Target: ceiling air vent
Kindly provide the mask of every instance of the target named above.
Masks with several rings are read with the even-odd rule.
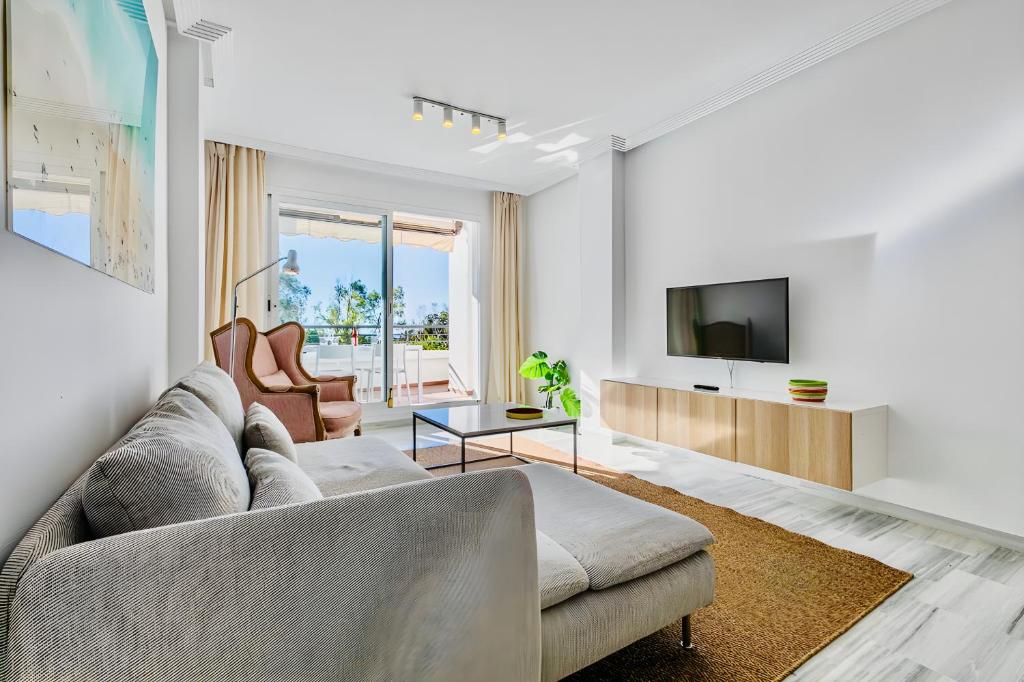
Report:
[[[179,26],[179,32],[184,35],[194,38],[198,40],[212,43],[226,35],[231,31],[230,27],[215,23],[201,18],[200,20],[186,27]]]
[[[173,0],[176,24],[180,34],[200,42],[201,52],[202,83],[207,87],[214,87],[214,65],[220,62],[231,53],[230,40],[226,39],[233,30],[229,27],[203,18],[199,0]],[[121,0],[127,2],[132,0]]]

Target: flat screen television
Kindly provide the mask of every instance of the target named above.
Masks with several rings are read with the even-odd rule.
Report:
[[[789,317],[788,278],[758,280],[672,288],[667,289],[667,349],[669,355],[776,363],[789,363]]]

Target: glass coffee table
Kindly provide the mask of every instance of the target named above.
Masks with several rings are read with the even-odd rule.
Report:
[[[421,420],[459,438],[461,443],[461,462],[428,466],[427,470],[461,464],[461,471],[466,472],[466,439],[508,433],[510,437],[510,453],[474,460],[469,463],[474,463],[506,458],[510,456],[525,462],[529,461],[515,455],[511,441],[515,432],[572,425],[573,437],[573,472],[577,474],[577,419],[552,410],[546,410],[541,418],[528,420],[509,419],[505,414],[506,408],[519,406],[514,404],[489,404],[419,410],[413,411],[413,460],[417,458],[417,421]]]

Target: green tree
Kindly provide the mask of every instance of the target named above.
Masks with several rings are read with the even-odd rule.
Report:
[[[366,289],[365,285],[358,280],[347,286],[336,280],[331,297],[325,306],[319,303],[315,307],[315,315],[322,324],[338,327],[351,327],[360,323],[358,309],[365,295]],[[348,333],[347,330],[334,330],[335,342],[344,343]]]
[[[349,328],[359,326],[379,327],[382,321],[383,299],[380,292],[371,289],[361,280],[357,279],[348,285],[342,284],[340,280],[336,280],[331,297],[325,306],[318,303],[314,308],[314,315],[322,324]],[[396,322],[400,324],[404,322],[405,304],[404,289],[400,286],[395,288],[395,297],[393,312]],[[336,332],[336,340],[340,343],[344,343],[349,331]],[[369,335],[361,335],[360,343],[369,341]]]
[[[427,314],[423,318],[423,329],[409,334],[409,342],[420,345],[426,350],[445,350],[449,348],[448,339],[449,311],[446,306]]]
[[[280,276],[279,281],[279,318],[282,323],[292,321],[304,324],[306,316],[306,309],[312,292],[310,288],[303,283],[298,276]]]

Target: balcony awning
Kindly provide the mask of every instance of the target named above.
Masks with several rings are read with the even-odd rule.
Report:
[[[380,222],[369,220],[367,215],[282,205],[280,211],[281,220],[279,230],[281,234],[306,236],[372,243],[381,243],[382,233]],[[461,233],[463,225],[462,221],[430,218],[405,214],[395,214],[393,237],[395,245],[403,245],[421,247],[449,253],[453,251],[455,238]]]

